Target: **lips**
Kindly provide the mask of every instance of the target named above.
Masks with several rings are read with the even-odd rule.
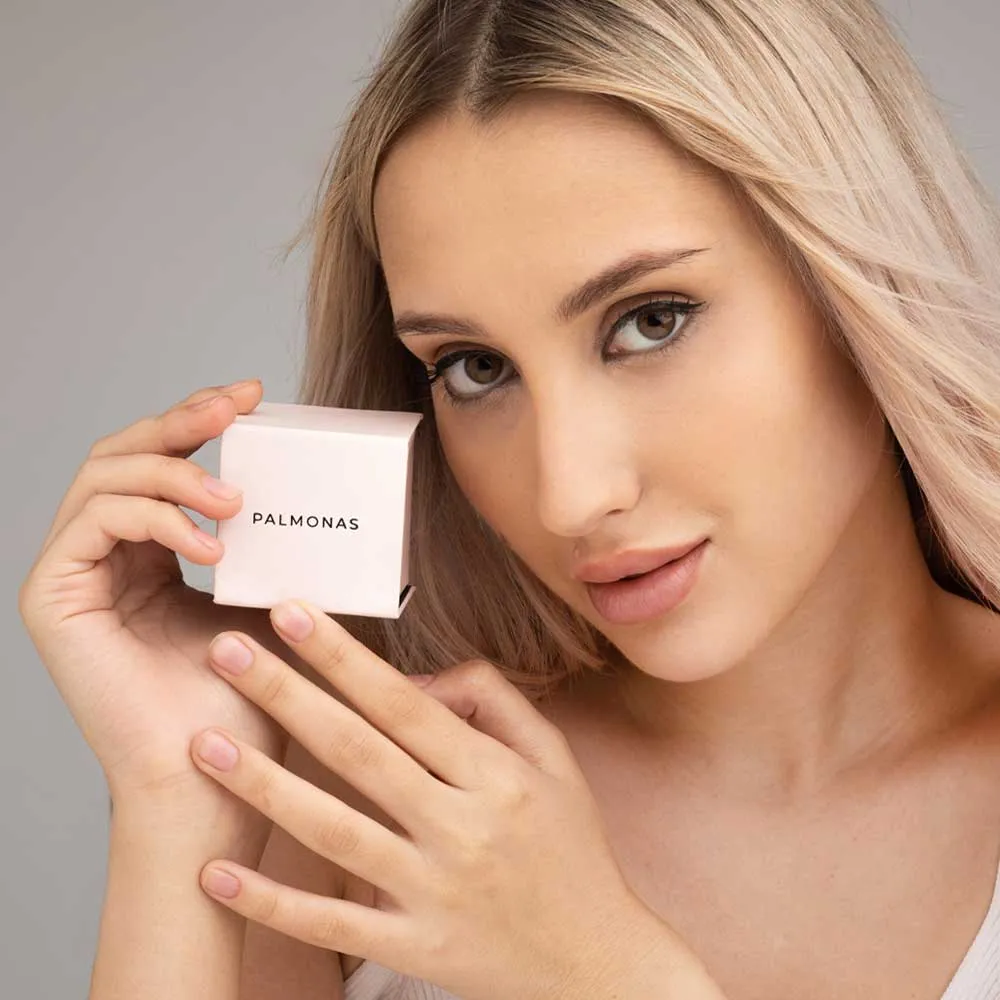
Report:
[[[695,585],[704,554],[710,543],[707,539],[681,557],[666,561],[659,566],[632,579],[621,579],[599,583],[589,582],[584,584],[593,609],[607,622],[617,625],[631,625],[650,621],[672,611],[685,601]]]
[[[595,560],[578,567],[573,574],[579,580],[585,583],[608,583],[630,578],[638,578],[671,562],[679,560],[703,543],[707,539],[701,538],[691,542],[666,548],[627,552],[602,560]]]

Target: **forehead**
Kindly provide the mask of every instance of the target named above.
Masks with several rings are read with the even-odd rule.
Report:
[[[729,236],[739,221],[731,192],[718,176],[679,153],[651,123],[609,102],[578,95],[540,93],[516,99],[501,118],[485,127],[459,112],[431,117],[400,138],[384,159],[375,189],[374,214],[383,268],[393,296],[412,287],[430,288],[482,281],[485,275],[520,282],[525,289],[544,275],[566,282],[605,262],[617,251],[653,245],[693,246],[716,241],[724,228]]]

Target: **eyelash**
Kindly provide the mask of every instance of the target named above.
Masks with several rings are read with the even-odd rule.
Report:
[[[646,300],[626,311],[614,321],[605,340],[605,345],[615,337],[626,324],[644,312],[667,312],[687,318],[678,331],[658,346],[649,350],[634,351],[610,357],[609,361],[613,364],[638,356],[658,355],[676,346],[686,335],[691,324],[691,316],[703,310],[705,302],[671,297],[667,298],[652,296]],[[503,357],[497,353],[479,348],[471,348],[448,352],[432,365],[424,363],[428,383],[431,387],[450,368],[471,356]],[[466,396],[454,393],[442,378],[445,395],[451,405],[461,408],[481,404],[486,399],[511,383],[513,377],[509,377],[482,392]]]

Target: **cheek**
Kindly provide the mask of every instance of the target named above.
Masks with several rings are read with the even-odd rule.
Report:
[[[703,446],[713,442],[714,458],[709,464],[719,486],[708,494],[726,507],[721,519],[736,550],[750,556],[756,573],[771,569],[790,584],[803,574],[812,573],[830,555],[887,456],[886,426],[872,397],[853,368],[819,329],[803,318],[772,329],[752,331],[745,343],[759,346],[726,353],[728,361],[716,369],[711,392],[714,429],[706,428]]]
[[[740,340],[713,330],[711,358],[685,359],[687,379],[674,382],[676,444],[660,450],[654,478],[673,494],[682,489],[687,510],[703,515],[714,540],[692,598],[669,619],[669,658],[665,659],[657,628],[628,638],[623,650],[653,675],[689,680],[710,676],[728,668],[758,646],[799,601],[841,544],[875,477],[890,453],[883,418],[860,378],[834,348],[808,327],[752,330],[743,325]],[[658,456],[650,450],[643,461],[651,468]]]
[[[508,413],[494,412],[487,417],[466,422],[463,414],[438,413],[437,425],[442,448],[459,488],[479,515],[512,551],[541,579],[547,579],[554,588],[560,587],[560,572],[553,562],[553,541],[539,521],[537,485],[532,474],[531,450],[533,446],[529,431],[520,429],[515,406]]]
[[[485,420],[446,411],[447,404],[437,404],[436,423],[443,452],[454,477],[469,502],[497,533],[508,539],[516,536],[515,526],[525,523],[524,511],[532,504],[527,485],[517,474],[518,463],[508,459],[516,443],[512,440],[514,429],[501,426],[502,422],[494,415]]]

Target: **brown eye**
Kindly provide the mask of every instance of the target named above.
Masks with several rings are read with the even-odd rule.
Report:
[[[681,339],[693,313],[697,312],[703,307],[704,303],[673,299],[667,300],[658,299],[629,310],[615,322],[609,342],[624,342],[624,350],[610,351],[610,357],[619,358],[637,354],[650,354]],[[639,338],[629,344],[628,333]]]
[[[661,309],[646,308],[636,316],[637,328],[641,335],[652,340],[660,340],[672,334],[677,325],[678,313],[670,309]]]
[[[436,362],[431,371],[431,380],[441,379],[450,397],[455,401],[476,399],[508,381],[513,367],[510,361],[497,354],[482,350],[464,349],[446,355]]]
[[[693,314],[701,311],[707,303],[674,297],[667,298],[650,296],[643,304],[629,310],[615,321],[604,344],[603,357],[608,364],[619,364],[641,355],[653,355],[670,349],[684,338]],[[463,348],[446,354],[432,364],[425,364],[429,383],[441,381],[449,401],[456,406],[477,403],[497,394],[514,381],[516,374],[513,363],[500,354],[475,348]],[[638,335],[639,343],[629,344],[627,335]],[[611,343],[617,343],[620,349],[608,350]]]
[[[474,353],[466,356],[464,363],[464,374],[474,382],[480,385],[488,385],[503,371],[503,365],[498,356],[484,353]]]

